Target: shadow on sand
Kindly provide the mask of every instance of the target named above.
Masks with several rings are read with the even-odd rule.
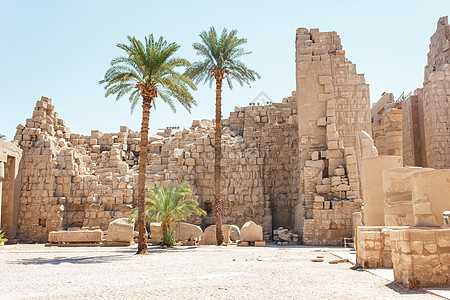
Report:
[[[8,263],[10,264],[33,265],[46,265],[44,264],[58,265],[63,263],[78,264],[93,264],[110,263],[124,260],[132,258],[136,252],[136,248],[128,248],[124,249],[118,249],[108,255],[95,255],[75,256],[71,256],[67,255],[48,258],[40,257],[19,259]],[[171,248],[149,247],[148,250],[149,254],[156,254],[170,252],[176,252],[190,250],[198,248],[193,246],[191,247],[179,247]],[[55,253],[59,253],[56,250]]]
[[[421,288],[413,289],[412,290],[405,286],[399,282],[395,281],[393,281],[389,283],[385,286],[400,294],[427,294],[427,292]]]

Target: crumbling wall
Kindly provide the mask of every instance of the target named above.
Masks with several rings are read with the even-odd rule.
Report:
[[[133,187],[137,179],[135,170],[128,170],[128,166],[123,160],[124,153],[120,153],[127,145],[123,143],[117,143],[112,145],[101,139],[87,138],[76,135],[71,135],[69,129],[65,124],[64,120],[59,119],[49,98],[42,97],[37,103],[32,118],[28,119],[25,126],[19,124],[15,138],[23,150],[23,158],[22,181],[20,195],[20,211],[18,223],[18,234],[21,240],[42,242],[47,240],[49,231],[66,229],[72,227],[90,226],[94,225],[106,229],[110,221],[115,218],[123,217],[129,214],[131,208]],[[100,133],[93,134],[100,138]],[[115,142],[114,138],[108,142]]]
[[[321,32],[317,29],[298,28],[297,32],[296,45],[298,124],[298,131],[300,143],[300,199],[295,208],[295,229],[303,233],[304,244],[331,245],[341,244],[344,237],[351,237],[351,214],[360,208],[361,202],[349,203],[360,198],[360,185],[357,166],[355,146],[356,146],[355,132],[359,130],[368,130],[370,126],[369,88],[365,83],[363,74],[357,74],[355,65],[345,59],[345,52],[342,48],[339,36],[334,32]]]
[[[12,242],[16,237],[18,213],[19,211],[19,198],[21,178],[20,175],[20,168],[22,161],[22,151],[16,143],[0,140],[0,225],[0,229],[5,233],[5,237]]]
[[[450,25],[448,25],[448,17],[443,17],[439,19],[436,32],[430,37],[430,49],[428,55],[428,62],[425,67],[423,88],[415,90],[415,95],[406,101],[405,107],[408,111],[403,118],[403,135],[405,158],[405,164],[439,169],[444,168],[450,168],[450,118],[449,114],[450,108],[449,100],[450,94]]]
[[[384,93],[377,103],[373,103],[371,110],[372,130],[372,134],[375,146],[377,147],[379,155],[391,155],[402,156],[403,147],[402,142],[402,109],[401,102],[397,103],[395,101],[392,93]]]
[[[134,201],[137,184],[137,167],[139,156],[140,134],[122,126],[119,133],[103,133],[94,129],[89,136],[71,133],[63,120],[58,118],[50,99],[43,97],[36,105],[32,118],[28,119],[25,126],[19,124],[15,139],[23,149],[24,159],[23,177],[20,194],[19,236],[23,240],[45,242],[49,231],[67,229],[73,227],[99,227],[105,230],[113,219],[129,216]],[[223,119],[224,129],[222,149],[223,154],[222,167],[223,222],[240,226],[250,219],[262,225],[267,234],[272,231],[272,219],[277,226],[292,227],[292,208],[298,197],[298,136],[296,122],[297,107],[294,94],[280,102],[262,106],[237,107],[228,119]],[[164,184],[188,182],[192,186],[194,197],[209,213],[205,218],[193,217],[188,221],[204,227],[215,223],[212,209],[214,200],[214,123],[209,120],[194,120],[192,127],[179,130],[167,129],[150,138],[149,157],[147,172],[147,182],[151,185],[158,180]]]

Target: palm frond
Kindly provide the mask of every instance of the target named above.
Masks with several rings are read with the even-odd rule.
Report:
[[[193,47],[197,54],[205,60],[196,62],[187,68],[185,75],[192,79],[197,84],[201,82],[208,83],[211,87],[215,80],[215,73],[221,72],[231,90],[233,87],[233,81],[237,81],[240,85],[247,84],[250,86],[250,82],[260,78],[259,74],[255,71],[248,68],[239,60],[239,58],[252,52],[245,52],[242,46],[247,43],[246,39],[237,37],[237,30],[234,29],[230,31],[223,29],[219,37],[214,27],[211,27],[208,32],[204,30],[200,35],[201,43],[193,43]]]
[[[192,79],[178,71],[179,68],[186,68],[190,66],[189,62],[182,58],[174,57],[174,53],[181,47],[175,43],[169,43],[162,37],[156,38],[151,34],[142,41],[137,40],[134,36],[127,36],[128,44],[120,43],[116,45],[126,54],[115,58],[110,62],[110,66],[106,72],[103,79],[98,83],[104,85],[105,93],[105,97],[115,95],[116,100],[119,100],[128,94],[132,112],[139,102],[140,96],[140,91],[138,85],[155,87],[162,100],[166,103],[175,111],[175,100],[189,111],[196,102],[191,94],[190,90],[195,90],[196,86]]]

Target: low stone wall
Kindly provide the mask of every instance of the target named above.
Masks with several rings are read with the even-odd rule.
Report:
[[[425,287],[429,286],[450,285],[450,229],[430,228],[409,228],[400,230],[392,230],[390,234],[394,275],[394,279],[399,281],[406,285],[411,287],[420,286]]]
[[[375,226],[358,226],[356,232],[356,262],[366,268],[392,268],[391,247],[390,234],[392,229],[396,229],[407,228],[405,227],[397,227]]]
[[[317,208],[313,209],[313,219],[304,219],[303,238],[303,243],[306,245],[312,245],[317,246],[321,245],[342,246],[344,238],[352,238],[352,215],[355,211],[360,209],[358,201],[324,201],[321,208]]]

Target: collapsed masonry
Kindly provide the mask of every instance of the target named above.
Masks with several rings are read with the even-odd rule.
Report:
[[[21,240],[36,241],[46,241],[49,231],[55,231],[76,227],[99,226],[105,230],[113,219],[125,217],[129,215],[136,192],[137,180],[137,165],[139,153],[139,134],[123,126],[119,133],[103,133],[93,130],[90,136],[71,134],[64,121],[58,118],[50,99],[43,97],[36,105],[32,118],[28,119],[25,126],[19,124],[15,139],[23,150],[22,186],[20,195],[18,233]],[[292,200],[298,198],[298,157],[295,95],[278,103],[262,106],[238,108],[224,121],[223,164],[224,223],[242,225],[249,219],[263,225],[265,232],[271,232],[272,225],[292,227]],[[187,182],[192,186],[195,198],[209,214],[204,218],[191,218],[190,222],[205,227],[214,223],[212,215],[213,191],[213,169],[214,125],[210,120],[193,121],[192,127],[177,131],[168,129],[150,138],[148,173],[148,183]]]
[[[355,65],[345,59],[339,36],[334,32],[320,32],[316,29],[298,29],[296,43],[297,91],[279,103],[260,106],[237,107],[223,123],[222,168],[223,223],[241,226],[250,219],[262,225],[265,237],[270,238],[273,229],[281,227],[289,229],[308,245],[341,245],[344,237],[352,237],[352,213],[361,209],[360,183],[357,162],[355,131],[370,128],[369,91],[363,75],[356,73]],[[43,97],[36,105],[32,117],[23,125],[18,125],[15,140],[23,150],[22,181],[18,203],[18,238],[29,241],[47,241],[48,232],[74,228],[99,226],[104,230],[112,220],[128,216],[136,194],[140,134],[122,126],[119,133],[103,133],[93,130],[89,136],[71,133],[63,120],[58,118],[50,99]],[[149,138],[148,183],[188,182],[192,186],[194,197],[209,214],[205,217],[193,217],[187,221],[205,228],[215,223],[212,210],[214,198],[213,181],[214,122],[207,120],[195,120],[192,125],[181,130],[166,129]]]

